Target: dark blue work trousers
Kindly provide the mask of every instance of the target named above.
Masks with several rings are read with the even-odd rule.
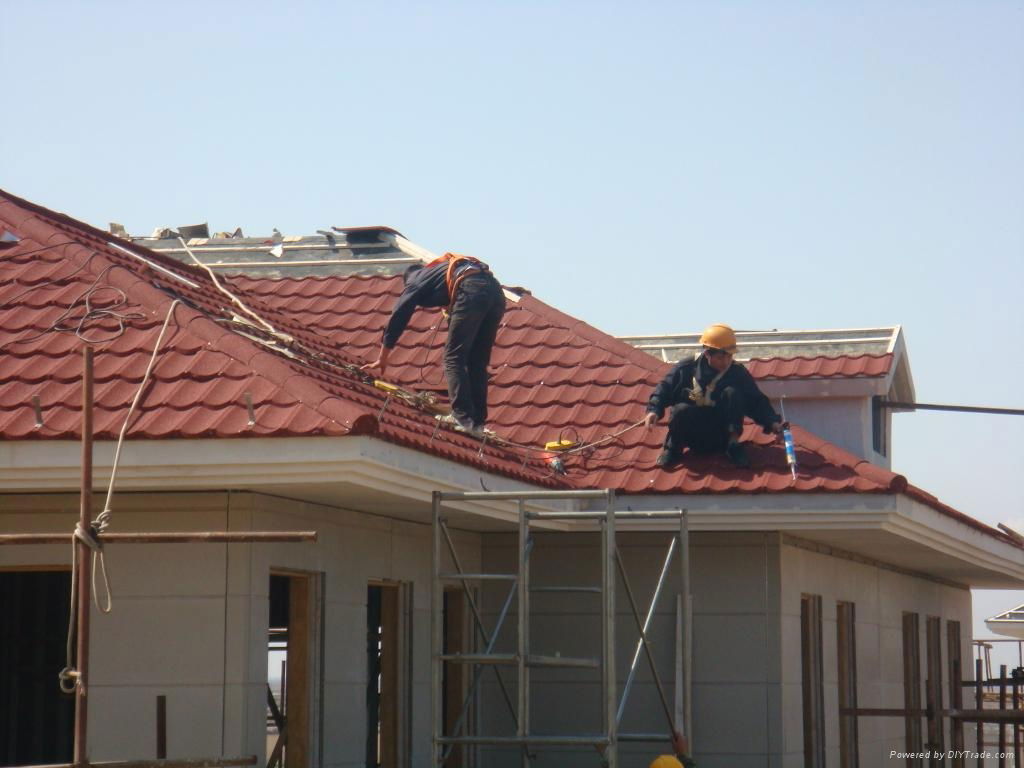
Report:
[[[499,326],[505,310],[505,298],[499,283],[488,272],[468,275],[459,284],[449,319],[448,335],[444,356],[444,367],[452,410],[458,421],[482,427],[487,421],[488,366]]]
[[[745,402],[742,392],[733,387],[726,387],[717,393],[713,406],[699,406],[692,402],[685,402],[672,407],[668,431],[664,445],[667,450],[682,452],[684,447],[689,447],[694,453],[710,453],[722,451],[727,447],[731,431],[738,435],[741,430],[745,411]]]

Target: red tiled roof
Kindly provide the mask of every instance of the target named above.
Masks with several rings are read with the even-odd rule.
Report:
[[[744,364],[756,379],[767,380],[817,378],[867,378],[884,377],[889,373],[893,360],[893,355],[889,353],[877,355],[870,354],[823,357],[762,358],[752,359]]]
[[[71,333],[45,332],[94,281],[122,290],[127,304],[121,311],[140,313],[118,338],[99,346],[96,365],[97,437],[114,438],[148,361],[158,331],[174,295],[188,303],[176,309],[174,331],[164,346],[129,438],[278,436],[365,434],[537,484],[566,487],[613,488],[629,493],[748,493],[791,492],[904,493],[1006,541],[1006,536],[949,508],[910,485],[901,476],[871,464],[794,425],[800,474],[792,480],[780,445],[749,422],[744,430],[754,468],[740,471],[720,457],[697,458],[675,473],[654,469],[663,430],[626,429],[643,418],[647,398],[669,365],[527,295],[508,305],[492,360],[491,426],[504,438],[531,448],[517,449],[486,444],[446,429],[435,430],[433,418],[398,400],[391,400],[343,366],[373,359],[401,282],[400,277],[362,276],[291,279],[221,278],[260,316],[297,340],[288,352],[275,351],[243,334],[267,341],[267,334],[231,323],[230,303],[203,273],[141,248],[133,249],[162,269],[186,277],[198,286],[193,289],[117,249],[120,241],[86,225],[0,192],[0,224],[24,239],[0,258],[0,439],[73,438],[77,434],[80,411],[80,341]],[[391,358],[387,379],[404,386],[445,392],[439,359],[445,336],[438,311],[420,310]],[[564,456],[568,474],[558,478],[547,470],[536,447],[562,437],[588,442],[622,432],[615,440],[587,452]],[[32,397],[40,397],[45,426],[36,428]],[[106,288],[93,306],[104,307],[121,296]],[[257,423],[249,428],[245,393],[251,394]],[[90,324],[90,332],[117,330],[108,320]]]
[[[431,416],[394,398],[384,407],[387,396],[344,367],[363,361],[325,341],[273,304],[248,296],[245,303],[279,330],[295,338],[285,351],[270,349],[266,332],[231,322],[230,300],[217,290],[205,273],[136,246],[131,248],[158,268],[123,252],[122,241],[65,216],[0,192],[0,225],[23,238],[17,247],[0,251],[0,440],[71,439],[80,436],[82,343],[73,331],[85,313],[84,294],[93,286],[90,308],[131,314],[121,334],[112,315],[90,315],[81,330],[87,338],[112,340],[96,345],[94,431],[98,439],[115,439],[149,361],[158,332],[174,298],[180,298],[146,392],[127,435],[129,439],[295,436],[365,434],[534,483],[563,486],[538,459],[527,462],[475,440],[446,428],[437,429]],[[38,397],[44,425],[37,428],[33,397]],[[59,324],[67,333],[49,330],[73,306],[72,315]],[[249,427],[248,398],[252,403],[256,423]],[[185,277],[195,289],[172,275]]]
[[[509,304],[492,358],[490,424],[500,435],[518,443],[539,446],[563,436],[590,442],[619,431],[643,418],[649,393],[671,366],[527,295]],[[738,470],[721,457],[690,459],[682,470],[669,473],[654,469],[654,462],[661,449],[662,429],[633,429],[606,447],[564,459],[571,479],[579,486],[616,488],[625,492],[701,493],[820,492],[898,493],[908,487],[904,477],[876,466],[794,425],[800,471],[796,482],[791,478],[781,445],[748,422],[743,438],[750,442],[751,470]],[[240,276],[231,278],[232,285],[279,307],[338,347],[365,359],[375,356],[391,307],[402,289],[400,276],[321,277],[273,280]],[[420,309],[391,356],[388,379],[407,387],[444,389],[441,367],[444,328],[437,329],[440,312]]]

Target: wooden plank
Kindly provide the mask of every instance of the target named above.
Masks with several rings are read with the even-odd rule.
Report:
[[[285,768],[308,768],[309,761],[310,711],[310,692],[309,667],[311,599],[310,576],[289,574],[289,618],[287,656],[288,668],[288,682],[285,694],[285,710],[287,733],[285,756]]]
[[[1006,680],[1006,672],[1007,668],[1004,663],[1000,668],[999,697],[999,709],[1001,712],[1006,710],[1007,697]],[[1005,754],[1007,746],[1005,723],[999,723],[999,753],[998,762],[999,768],[1005,768],[1006,764]]]
[[[961,684],[962,672],[960,621],[947,621],[947,650],[948,666],[949,706],[953,709],[963,709],[963,689]],[[964,768],[965,760],[963,755],[964,747],[964,721],[950,720],[951,750],[953,754],[953,768]]]
[[[857,687],[855,625],[855,605],[850,602],[840,601],[837,605],[838,694],[840,710],[839,736],[840,768],[855,768],[859,765],[858,742],[858,717],[849,713],[857,711]]]
[[[931,766],[940,766],[945,762],[939,755],[944,753],[944,740],[942,714],[942,700],[941,617],[929,616],[926,623],[926,663],[928,676],[926,681],[928,738],[928,748],[932,754],[930,760]]]
[[[916,613],[905,612],[903,616],[902,628],[903,656],[904,705],[907,710],[921,710],[920,655],[919,618]],[[905,720],[905,731],[906,747],[909,755],[906,759],[906,768],[921,768],[922,758],[915,756],[923,753],[922,733],[920,717],[908,715]]]
[[[1013,732],[1014,764],[1015,768],[1021,767],[1021,736],[1019,723],[1015,722],[1012,726]],[[1015,712],[1020,711],[1020,687],[1018,679],[1014,677],[1012,685],[1012,699],[1013,709]]]
[[[166,695],[158,695],[156,699],[156,755],[157,759],[165,759],[167,755],[167,731],[166,708]]]
[[[156,760],[106,761],[88,761],[84,762],[23,766],[16,768],[232,768],[236,766],[246,766],[258,764],[256,756],[229,758],[203,758]]]
[[[399,691],[398,680],[400,660],[398,652],[399,644],[399,597],[397,585],[390,584],[381,587],[382,636],[381,641],[381,682],[380,723],[381,741],[380,764],[381,768],[398,768],[398,729]]]
[[[467,652],[467,611],[464,597],[461,590],[445,590],[445,646],[444,653],[457,654]],[[443,678],[445,701],[445,736],[455,736],[452,730],[459,717],[467,689],[467,669],[465,665],[453,664],[445,664]],[[462,768],[465,762],[464,757],[465,747],[455,744],[446,763],[446,768]],[[471,732],[467,726],[465,733]]]
[[[316,531],[288,532],[269,531],[259,532],[240,532],[178,532],[156,533],[132,532],[117,533],[107,532],[97,538],[103,543],[237,543],[283,542],[287,543],[317,541]],[[32,545],[37,544],[70,543],[73,537],[73,532],[61,533],[21,534],[0,534],[0,545]]]
[[[804,754],[805,768],[825,768],[824,714],[823,689],[821,599],[819,595],[805,595],[801,598],[801,633],[802,679]]]
[[[984,697],[982,678],[983,680],[983,663],[981,658],[977,658],[975,666],[975,700],[976,710],[983,710]],[[977,762],[977,768],[983,768],[984,764],[984,759],[982,756],[984,752],[983,729],[983,723],[979,720],[976,727],[976,738],[977,746],[976,750],[978,755]]]

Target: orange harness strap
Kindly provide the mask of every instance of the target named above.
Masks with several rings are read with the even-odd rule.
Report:
[[[445,279],[446,285],[449,295],[449,311],[454,303],[458,286],[465,277],[478,272],[490,270],[486,264],[472,256],[448,252],[426,265],[426,269],[448,261]],[[468,266],[466,262],[472,264],[470,268],[460,270],[460,266]]]

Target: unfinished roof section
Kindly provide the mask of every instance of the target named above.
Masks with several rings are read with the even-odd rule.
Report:
[[[357,368],[364,360],[333,344],[259,296],[244,296],[244,303],[262,319],[256,322],[217,287],[206,273],[0,191],[0,228],[20,238],[17,245],[0,251],[0,441],[72,440],[81,434],[81,347],[87,340],[95,345],[95,437],[99,440],[115,439],[154,350],[157,335],[166,317],[171,319],[145,394],[127,433],[128,439],[302,437],[364,435],[535,484],[563,485],[538,458],[512,456],[437,424],[433,416],[375,388]]]
[[[744,363],[770,397],[883,396],[895,401],[912,402],[916,397],[901,326],[872,328],[824,330],[766,331],[737,331],[738,360]],[[676,362],[700,351],[700,332],[691,333],[648,336],[625,336],[620,339],[665,362]]]
[[[286,235],[276,231],[268,236],[245,237],[240,230],[209,235],[206,224],[192,227],[159,228],[149,237],[130,236],[131,242],[189,264],[193,263],[190,253],[219,274],[234,274],[243,273],[268,277],[286,277],[299,278],[317,275],[378,274],[397,274],[413,263],[421,263],[429,254],[393,229],[385,226],[331,227],[317,231],[315,235]],[[123,228],[112,226],[112,232],[124,237]]]

